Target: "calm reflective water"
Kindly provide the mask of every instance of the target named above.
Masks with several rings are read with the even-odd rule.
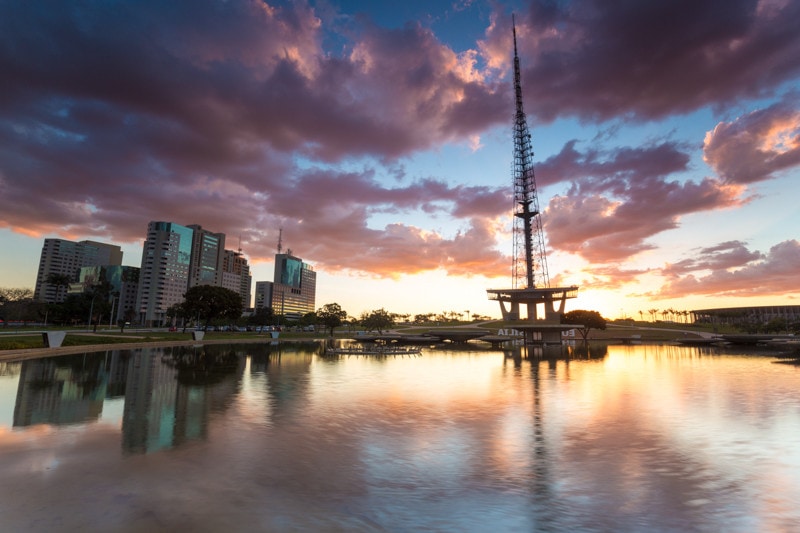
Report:
[[[504,351],[425,351],[418,357],[372,358],[353,356],[325,359],[319,345],[281,344],[113,351],[0,365],[0,528],[4,531],[147,531],[170,530],[215,531],[799,531],[800,523],[800,367],[775,363],[774,356],[734,353],[730,350],[665,346],[608,346],[565,360],[526,360]]]

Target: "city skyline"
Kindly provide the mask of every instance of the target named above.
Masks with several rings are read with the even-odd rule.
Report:
[[[143,236],[150,220],[183,220],[224,233],[249,259],[253,281],[270,280],[278,237],[317,271],[317,307],[336,301],[352,315],[382,307],[399,313],[454,311],[494,316],[501,314],[485,290],[511,285],[513,63],[511,12],[515,13],[524,96],[553,286],[580,285],[580,294],[567,309],[595,309],[610,318],[655,308],[696,309],[761,305],[792,305],[800,298],[797,187],[800,170],[800,41],[795,28],[800,2],[789,0],[630,3],[507,1],[406,2],[395,6],[365,1],[258,2],[211,0],[188,4],[61,2],[7,4],[0,8],[0,62],[6,81],[0,92],[0,226],[0,286],[33,288],[44,238],[102,241],[122,245],[125,265],[140,265]]]

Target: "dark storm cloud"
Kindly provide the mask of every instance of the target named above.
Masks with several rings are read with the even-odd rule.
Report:
[[[621,116],[644,120],[664,117],[674,113],[686,113],[708,105],[716,107],[742,99],[773,95],[778,86],[800,73],[800,43],[796,24],[800,17],[800,2],[774,0],[696,0],[608,2],[601,0],[572,2],[530,1],[528,12],[517,17],[526,101],[534,104],[527,107],[527,112],[548,122],[559,116],[573,115],[590,120],[605,120]],[[505,16],[488,35],[482,47],[485,53],[493,57],[507,53],[510,20]]]
[[[295,156],[322,163],[369,156],[385,161],[442,143],[476,134],[499,120],[504,95],[475,72],[469,56],[460,57],[415,22],[390,31],[367,24],[347,55],[335,56],[321,49],[321,22],[310,8],[299,3],[274,5],[243,0],[227,2],[75,2],[5,3],[0,10],[0,65],[5,80],[0,86],[0,224],[31,235],[95,236],[128,241],[141,239],[147,220],[162,219],[198,224],[244,238],[254,258],[270,256],[274,245],[273,229],[284,223],[296,226],[295,240],[312,243],[320,235],[341,243],[339,247],[319,246],[318,264],[340,264],[342,251],[374,243],[381,272],[401,268],[407,257],[386,244],[387,239],[430,248],[426,254],[433,268],[445,266],[459,255],[451,250],[468,238],[481,238],[481,249],[491,249],[491,233],[476,217],[495,216],[506,197],[495,189],[454,187],[436,179],[420,179],[396,188],[382,186],[373,170],[357,173],[302,171],[296,167]],[[367,219],[373,212],[415,212],[451,212],[468,226],[464,233],[450,238],[401,225],[381,231],[367,229]],[[488,250],[485,260],[494,265],[498,254]]]

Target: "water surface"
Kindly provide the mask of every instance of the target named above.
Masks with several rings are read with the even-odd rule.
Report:
[[[352,356],[325,359],[318,344],[288,344],[109,351],[7,364],[0,367],[0,521],[3,531],[139,530],[258,531],[800,531],[800,367],[775,363],[775,356],[672,346],[608,346],[564,360],[529,360],[498,350],[426,350],[419,356],[372,358]]]

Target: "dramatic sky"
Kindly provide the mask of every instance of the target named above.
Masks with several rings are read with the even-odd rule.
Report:
[[[500,316],[484,289],[511,287],[513,71],[512,11],[516,19],[525,109],[532,135],[535,166],[552,285],[579,284],[580,296],[569,308],[596,309],[610,318],[667,308],[683,310],[744,305],[800,304],[800,0],[507,1],[461,0],[350,1],[149,0],[0,1],[0,287],[33,287],[43,238],[54,237],[122,244],[125,264],[139,266],[146,227],[152,219],[194,224],[228,235],[228,248],[243,248],[257,280],[271,280],[280,227],[284,245],[318,271],[317,306],[336,301],[352,315],[381,307],[400,313],[456,311]]]

